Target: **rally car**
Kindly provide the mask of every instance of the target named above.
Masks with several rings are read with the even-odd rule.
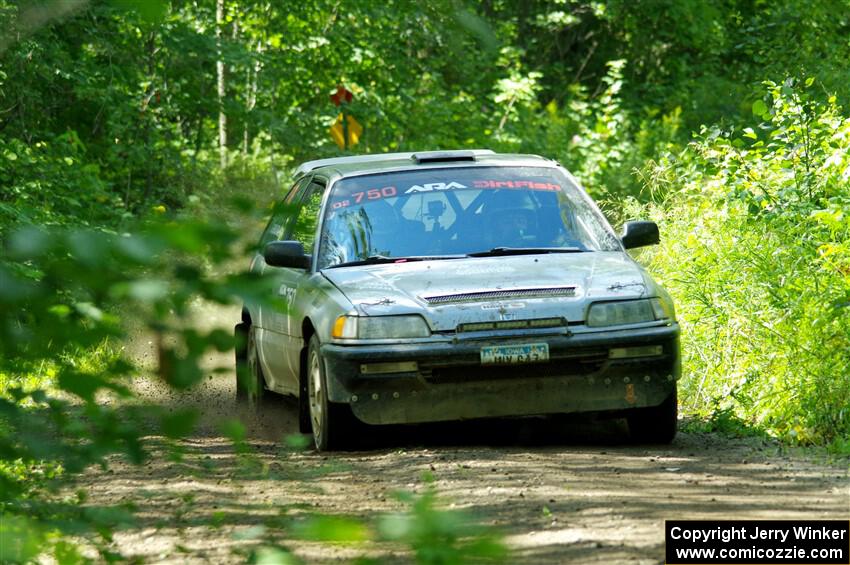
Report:
[[[301,432],[312,433],[318,451],[344,447],[359,423],[377,425],[587,412],[626,417],[631,436],[642,442],[671,442],[677,429],[677,382],[681,374],[679,330],[670,296],[625,250],[659,242],[659,230],[653,222],[628,222],[618,237],[579,183],[557,162],[537,156],[500,154],[479,150],[384,154],[335,158],[306,162],[298,168],[291,188],[272,214],[250,267],[256,274],[274,278],[274,297],[246,305],[236,331],[242,345],[237,350],[237,398],[260,410],[271,392],[297,397]]]

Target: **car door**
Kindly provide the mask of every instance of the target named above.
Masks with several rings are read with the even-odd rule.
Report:
[[[259,275],[280,275],[279,270],[268,266],[265,262],[263,255],[263,249],[269,242],[283,239],[289,225],[294,222],[298,200],[311,181],[309,175],[295,183],[282,201],[276,203],[268,224],[261,237],[258,250],[253,259],[250,267],[251,271]],[[275,308],[269,304],[261,304],[255,309],[251,309],[252,324],[255,335],[260,364],[267,381],[271,385],[276,379],[276,372],[280,370],[268,362],[281,356],[284,350],[283,337],[283,328],[274,326],[279,322],[275,314]]]
[[[301,316],[293,308],[298,290],[309,277],[310,272],[299,269],[269,267],[267,264],[264,271],[270,274],[274,270],[277,307],[264,310],[261,362],[269,369],[266,375],[268,387],[283,394],[298,394],[299,386],[299,357],[302,346],[301,339]],[[321,206],[325,185],[323,181],[312,179],[299,189],[295,198],[295,211],[286,222],[280,239],[300,241],[304,246],[305,253],[312,255]]]

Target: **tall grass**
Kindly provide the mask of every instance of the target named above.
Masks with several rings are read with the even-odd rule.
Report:
[[[767,83],[766,97],[752,104],[757,123],[741,130],[706,129],[679,155],[648,164],[641,176],[648,191],[666,194],[666,199],[642,207],[633,201],[628,211],[633,215],[649,215],[660,224],[664,242],[647,259],[676,299],[684,337],[686,376],[682,384],[684,408],[707,415],[736,418],[783,438],[803,442],[829,443],[847,448],[850,435],[850,221],[850,119],[842,118],[834,98],[817,103],[806,86],[787,81],[782,84]]]

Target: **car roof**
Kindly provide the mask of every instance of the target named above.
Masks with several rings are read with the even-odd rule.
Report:
[[[394,170],[413,170],[433,167],[486,165],[491,166],[556,166],[554,161],[536,155],[518,154],[499,154],[487,149],[471,150],[437,151],[375,154],[329,158],[305,162],[298,167],[295,173],[296,179],[312,172],[323,173],[329,176],[349,176]]]

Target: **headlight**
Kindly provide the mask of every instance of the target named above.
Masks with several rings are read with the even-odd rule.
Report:
[[[342,339],[386,339],[430,337],[430,330],[424,319],[417,315],[405,315],[403,316],[377,316],[373,317],[343,316],[338,317],[333,326],[332,337]]]
[[[587,317],[587,326],[594,327],[631,324],[661,320],[674,320],[673,306],[658,298],[651,299],[629,300],[595,303],[590,306]]]

